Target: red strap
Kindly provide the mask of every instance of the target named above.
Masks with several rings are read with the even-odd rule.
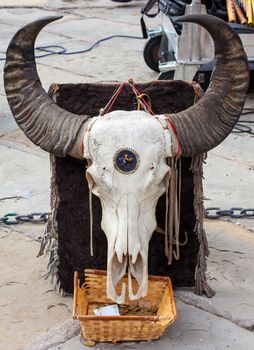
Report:
[[[139,97],[141,94],[131,80],[130,79],[129,83],[131,86],[133,91],[136,96],[136,98],[140,100],[141,104],[143,104],[147,110],[148,110],[151,115],[154,115],[154,113],[149,105],[145,100],[146,99],[142,98],[140,99]]]
[[[114,93],[112,97],[108,103],[105,108],[105,113],[108,113],[110,111],[114,104],[117,98],[126,84],[126,82],[123,82],[119,87],[115,93]]]
[[[165,116],[169,123],[171,127],[171,128],[175,135],[177,139],[178,145],[177,151],[177,155],[178,157],[181,153],[181,146],[178,136],[177,131],[174,125],[171,120],[170,121],[169,115],[165,114]]]
[[[139,97],[141,94],[136,87],[133,82],[130,78],[127,82],[123,82],[118,88],[109,101],[104,109],[103,114],[108,113],[112,108],[116,100],[120,94],[126,84],[128,84],[131,86],[134,93],[137,99],[139,99],[141,104],[151,115],[155,115],[154,114],[151,108],[144,98],[139,98]]]

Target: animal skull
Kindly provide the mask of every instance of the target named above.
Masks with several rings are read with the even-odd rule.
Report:
[[[100,199],[102,208],[102,221],[101,226],[107,237],[108,245],[107,278],[107,296],[118,303],[124,303],[127,286],[122,285],[122,291],[119,297],[115,289],[117,284],[128,269],[129,300],[134,300],[147,295],[148,275],[148,247],[151,236],[157,225],[155,213],[157,201],[165,191],[170,173],[170,168],[167,163],[167,158],[172,156],[172,143],[170,134],[162,116],[153,117],[147,113],[142,111],[125,112],[121,111],[115,111],[100,117],[93,118],[84,137],[84,157],[91,161],[87,171],[87,178],[90,190]],[[139,286],[138,291],[134,295],[131,280],[131,274],[137,281]]]

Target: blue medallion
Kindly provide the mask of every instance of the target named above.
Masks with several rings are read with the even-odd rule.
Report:
[[[120,172],[125,174],[132,173],[138,168],[140,160],[139,156],[135,150],[128,148],[122,148],[115,153],[113,161],[114,163],[115,168]]]

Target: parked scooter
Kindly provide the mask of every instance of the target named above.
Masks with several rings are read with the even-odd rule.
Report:
[[[198,32],[197,25],[193,24],[182,24],[178,23],[174,20],[181,15],[193,13],[207,13],[221,18],[225,20],[228,20],[226,6],[222,0],[216,0],[206,1],[206,4],[201,4],[201,0],[193,0],[190,5],[191,0],[149,0],[147,4],[142,10],[141,24],[144,37],[148,38],[143,51],[144,59],[149,68],[159,73],[159,80],[173,79],[196,80],[204,90],[208,87],[214,64],[212,59],[213,55],[213,48],[210,40],[206,33]],[[247,53],[250,70],[250,89],[254,89],[254,54],[251,56],[251,51],[254,50],[254,28],[235,23],[230,23],[230,25],[242,39],[244,43],[248,41]],[[154,17],[159,14],[161,15],[161,26],[158,28],[147,30],[144,21],[144,16]],[[157,3],[157,11],[150,13]],[[253,48],[248,44],[252,41],[247,39],[252,39],[253,43]]]

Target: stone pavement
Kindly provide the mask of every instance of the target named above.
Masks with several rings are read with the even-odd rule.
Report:
[[[118,345],[118,349],[196,349],[254,349],[254,280],[252,267],[254,262],[254,219],[230,219],[231,222],[205,220],[211,254],[208,263],[208,280],[217,293],[213,299],[199,297],[187,290],[176,290],[179,318],[167,331],[164,337],[155,342],[125,343]],[[43,233],[43,225],[22,225],[8,227],[1,225],[0,284],[0,293],[2,316],[0,320],[0,348],[11,350],[22,349],[26,344],[26,349],[34,350],[57,349],[83,349],[88,348],[80,342],[78,321],[71,321],[71,298],[62,298],[51,291],[48,282],[40,278],[46,268],[46,259],[35,259],[39,246],[39,239]],[[23,25],[42,16],[62,14],[64,18],[46,27],[39,36],[36,45],[61,45],[70,50],[76,51],[87,48],[99,39],[114,34],[123,34],[141,36],[139,21],[139,10],[147,1],[134,1],[124,5],[105,0],[84,1],[78,0],[57,0],[53,2],[45,0],[1,0],[0,9],[1,35],[0,40],[0,57],[4,57],[4,53],[13,34]],[[2,155],[0,165],[0,216],[10,211],[24,214],[34,211],[49,211],[50,175],[48,155],[30,142],[17,127],[11,115],[5,96],[2,79],[2,70],[4,62],[0,61],[1,72],[0,81],[0,121],[1,129],[0,149]],[[143,40],[127,39],[112,39],[101,44],[88,53],[70,56],[51,56],[37,60],[37,66],[43,85],[47,90],[51,83],[71,83],[105,81],[124,81],[131,77],[139,82],[157,79],[157,75],[146,66],[142,58]],[[217,206],[222,208],[239,207],[254,207],[253,195],[254,173],[253,136],[245,134],[231,134],[224,142],[209,153],[205,170],[205,207]],[[109,344],[96,344],[96,349],[112,349],[116,346]],[[160,19],[148,20],[148,26],[156,28]],[[250,93],[246,107],[254,107],[253,97]],[[243,119],[254,120],[254,115],[249,115]],[[21,309],[22,303],[27,309]]]

